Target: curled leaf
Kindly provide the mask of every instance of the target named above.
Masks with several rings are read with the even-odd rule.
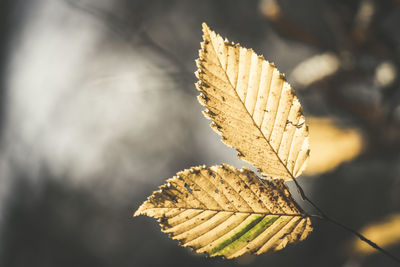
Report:
[[[290,243],[294,243],[305,239],[312,230],[310,218],[299,208],[292,198],[283,180],[279,179],[261,181],[253,172],[247,169],[238,170],[226,164],[220,166],[206,167],[196,167],[180,172],[174,177],[168,180],[143,203],[133,216],[146,215],[158,219],[163,231],[167,233],[174,239],[179,240],[181,245],[191,247],[198,253],[205,253],[211,256],[222,256],[228,258],[234,258],[247,253],[258,254],[280,250]]]

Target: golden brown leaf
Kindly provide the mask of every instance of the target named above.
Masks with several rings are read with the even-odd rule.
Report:
[[[170,179],[147,199],[136,212],[134,216],[145,215],[159,219],[163,232],[169,233],[172,238],[180,241],[182,246],[192,247],[197,253],[205,253],[211,256],[223,256],[227,258],[233,258],[248,253],[258,254],[275,251],[283,248],[288,244],[304,240],[312,230],[310,218],[299,208],[292,198],[283,180],[279,179],[261,181],[253,172],[247,169],[238,170],[227,165],[208,167],[196,167],[180,172],[174,177]]]
[[[387,217],[383,220],[379,222],[368,225],[362,229],[361,229],[360,233],[365,236],[377,243],[380,247],[385,248],[400,242],[400,215],[398,212],[397,214],[393,214]],[[364,242],[356,238],[353,242],[353,248],[356,253],[365,255],[370,254],[377,252],[377,250],[373,248]]]
[[[195,73],[200,80],[196,85],[201,94],[198,99],[207,109],[204,114],[213,121],[212,128],[220,134],[224,143],[235,148],[239,153],[240,158],[252,164],[259,169],[261,173],[271,177],[288,180],[297,177],[304,170],[309,155],[308,142],[308,131],[299,101],[290,85],[285,81],[283,76],[274,65],[250,50],[224,40],[203,22],[203,40],[197,63],[199,70]]]

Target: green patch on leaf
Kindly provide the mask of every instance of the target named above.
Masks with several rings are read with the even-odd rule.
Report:
[[[259,215],[241,229],[235,233],[230,237],[226,239],[219,244],[210,251],[210,256],[225,256],[230,255],[244,247],[251,241],[277,220],[280,216],[271,216],[269,215],[265,216]]]

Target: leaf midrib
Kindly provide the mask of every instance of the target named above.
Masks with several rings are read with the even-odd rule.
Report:
[[[309,217],[305,214],[301,213],[290,214],[282,213],[276,213],[260,212],[248,211],[250,212],[242,211],[238,211],[213,209],[194,208],[192,207],[188,208],[182,207],[153,207],[147,209],[167,209],[172,210],[170,209],[189,210],[200,210],[205,211],[224,212],[232,213],[245,214],[265,215],[284,216],[292,216],[305,217]]]
[[[276,156],[276,157],[292,179],[295,180],[295,178],[284,163],[275,150],[271,145],[264,134],[255,122],[252,115],[250,114],[242,100],[240,98],[237,92],[235,87],[232,84],[224,68],[222,68],[222,64],[219,57],[214,45],[209,29],[207,29],[209,37],[210,37],[210,43],[216,55],[219,65],[220,68],[222,69],[226,79],[229,84],[233,90],[235,94],[235,96],[239,99],[242,106],[248,115],[250,117],[253,124],[258,130],[261,134],[268,145],[273,152]],[[265,60],[264,57],[263,60]],[[277,177],[280,178],[282,177]]]

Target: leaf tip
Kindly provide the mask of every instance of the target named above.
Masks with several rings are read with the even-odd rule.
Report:
[[[203,32],[207,31],[211,30],[210,29],[206,23],[207,22],[203,22],[202,25]]]
[[[140,206],[134,213],[132,217],[137,217],[141,215],[142,215],[142,211]]]

